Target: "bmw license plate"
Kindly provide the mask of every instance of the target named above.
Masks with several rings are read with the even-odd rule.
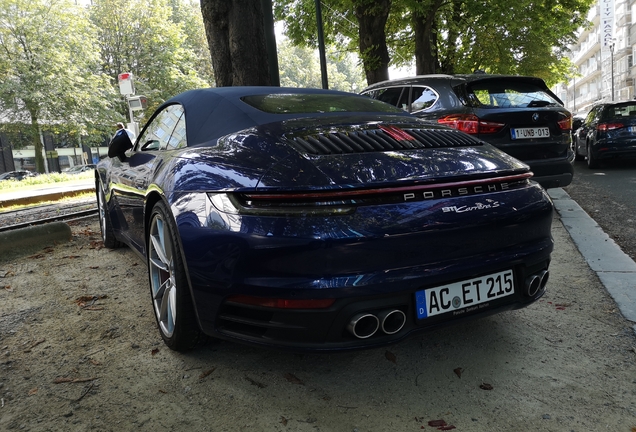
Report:
[[[514,294],[515,289],[512,269],[500,272],[449,284],[416,292],[416,306],[418,319],[428,318],[433,316],[451,312],[455,315],[487,307],[490,301]]]
[[[513,140],[523,139],[542,138],[547,138],[551,135],[548,127],[535,127],[533,128],[511,128],[511,136]]]

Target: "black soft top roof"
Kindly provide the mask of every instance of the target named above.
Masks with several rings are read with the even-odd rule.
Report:
[[[356,94],[330,90],[298,88],[270,87],[247,87],[223,87],[191,90],[178,95],[164,103],[157,111],[168,105],[181,104],[186,114],[186,125],[188,146],[196,145],[238,131],[260,125],[294,118],[307,117],[319,117],[339,115],[343,112],[305,113],[271,113],[260,110],[243,101],[243,97],[274,94],[291,94],[314,95],[326,94],[354,98],[368,98]]]

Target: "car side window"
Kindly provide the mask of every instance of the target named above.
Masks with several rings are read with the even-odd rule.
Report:
[[[183,114],[183,108],[179,105],[170,105],[157,114],[141,135],[139,141],[142,151],[161,150],[176,148],[169,145],[169,141],[177,123]]]
[[[411,97],[413,102],[411,104],[411,112],[413,112],[428,109],[434,105],[438,98],[438,94],[434,90],[428,87],[413,86],[411,92]]]
[[[385,88],[380,90],[376,93],[375,98],[381,101],[385,102],[402,109],[406,110],[408,101],[406,93],[408,93],[408,87],[406,87],[407,91],[405,92],[405,87],[391,87],[389,88]]]
[[[179,106],[181,109],[181,114],[173,131],[168,142],[168,149],[177,149],[182,148],[187,146],[186,135],[186,131],[185,116],[182,108]]]

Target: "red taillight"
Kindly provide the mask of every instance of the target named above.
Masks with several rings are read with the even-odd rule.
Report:
[[[330,307],[335,301],[335,299],[287,299],[265,298],[240,295],[236,295],[228,298],[229,302],[239,303],[257,306],[274,308],[289,309],[322,309]]]
[[[625,127],[624,126],[624,124],[620,123],[602,123],[597,126],[597,130],[601,132],[604,132],[617,129]]]
[[[445,116],[438,119],[438,123],[445,125],[469,134],[490,134],[499,132],[505,125],[504,123],[481,121],[476,115],[470,114],[453,114],[451,115]]]
[[[571,115],[557,122],[558,125],[561,130],[571,130],[572,128],[572,117]]]

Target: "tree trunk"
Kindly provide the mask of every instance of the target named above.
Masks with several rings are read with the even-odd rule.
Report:
[[[438,54],[438,60],[440,67],[439,72],[447,74],[454,74],[458,56],[458,40],[460,33],[459,29],[461,28],[462,20],[461,8],[463,0],[454,0],[451,6],[452,9],[448,26],[447,45],[445,54]]]
[[[413,11],[413,20],[415,39],[415,48],[416,70],[417,75],[436,73],[438,65],[437,46],[436,18],[437,12],[442,4],[442,0],[434,0],[428,4],[428,7],[422,8],[418,8]]]
[[[359,26],[359,47],[368,85],[389,79],[388,69],[390,58],[387,50],[385,27],[390,10],[391,4],[391,0],[359,0],[354,2],[355,11]]]
[[[270,85],[270,77],[267,59],[262,3],[254,0],[201,0],[201,8],[217,86]]]

